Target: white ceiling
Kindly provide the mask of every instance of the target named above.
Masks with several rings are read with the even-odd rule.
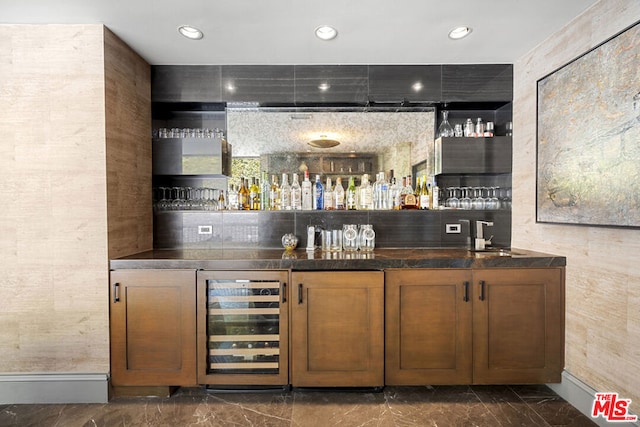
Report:
[[[594,4],[596,0],[295,0],[0,0],[0,23],[103,23],[152,64],[377,64],[512,63]],[[204,39],[197,41],[187,40],[178,34],[177,26],[190,23],[204,31]],[[327,42],[315,38],[312,31],[320,24],[330,24],[340,32],[335,40]],[[446,33],[458,24],[473,27],[472,35],[460,41],[449,40]]]

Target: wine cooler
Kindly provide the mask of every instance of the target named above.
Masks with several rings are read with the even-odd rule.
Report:
[[[287,271],[198,271],[198,381],[203,384],[227,385],[231,386],[244,385],[288,385],[288,332]]]

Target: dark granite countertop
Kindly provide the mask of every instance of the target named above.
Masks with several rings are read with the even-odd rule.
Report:
[[[566,257],[518,249],[513,249],[478,252],[455,248],[410,248],[406,249],[376,249],[373,253],[353,252],[342,252],[324,253],[319,251],[309,252],[298,250],[288,253],[282,250],[272,249],[179,250],[155,250],[143,252],[112,260],[110,264],[110,269],[189,269],[222,270],[286,269],[301,270],[378,270],[394,268],[494,268],[559,267],[566,265]]]

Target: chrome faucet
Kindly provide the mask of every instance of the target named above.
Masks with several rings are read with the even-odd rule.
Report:
[[[491,241],[493,237],[493,235],[488,239],[484,239],[483,226],[485,225],[488,227],[494,225],[493,222],[487,221],[476,221],[476,231],[475,246],[475,250],[484,250],[486,247],[486,245],[491,245]]]

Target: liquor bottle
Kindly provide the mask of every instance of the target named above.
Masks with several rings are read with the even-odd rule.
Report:
[[[239,209],[244,210],[250,210],[251,206],[249,189],[247,187],[247,183],[246,178],[241,178],[241,186],[238,192]]]
[[[438,210],[440,205],[439,204],[439,188],[436,183],[435,180],[431,188],[431,209]]]
[[[280,188],[280,210],[291,210],[291,188],[288,182],[288,178],[286,173],[282,173],[282,180]]]
[[[301,189],[300,185],[298,181],[298,174],[293,172],[293,181],[291,187],[291,206],[292,210],[300,210],[302,207]]]
[[[226,203],[224,194],[224,190],[220,190],[219,192],[218,201],[218,210],[225,210],[226,208]]]
[[[379,203],[377,209],[386,210],[391,209],[391,206],[389,202],[389,194],[390,184],[386,179],[385,172],[381,171],[380,174],[378,191],[379,195],[378,197]]]
[[[336,210],[345,210],[345,192],[341,182],[341,178],[339,176],[336,180],[336,184],[334,188],[334,204]]]
[[[230,186],[227,193],[228,197],[228,202],[227,209],[232,210],[238,210],[239,206],[238,193],[235,188],[235,184],[230,184]]]
[[[375,181],[371,184],[372,188],[373,209],[380,209],[381,201],[379,200],[380,194],[380,173],[378,173],[377,172]]]
[[[349,210],[357,210],[357,202],[356,189],[353,176],[350,176],[348,185],[346,193],[346,208]]]
[[[401,205],[400,196],[402,187],[398,184],[395,177],[391,177],[391,183],[389,191],[389,209],[397,210],[401,209]]]
[[[324,202],[324,191],[323,186],[320,180],[320,175],[316,175],[315,182],[313,189],[313,208],[316,210],[323,210]]]
[[[324,210],[333,210],[334,208],[334,196],[331,178],[327,177],[326,182],[325,188],[324,189],[323,206]]]
[[[309,174],[308,170],[305,170],[304,180],[301,185],[301,198],[302,210],[312,210],[313,206],[313,196],[312,185],[309,179]]]
[[[369,182],[369,178],[368,174],[364,174],[362,178],[362,182],[359,188],[358,198],[359,202],[358,209],[367,210],[373,210],[373,190]]]
[[[269,198],[270,186],[268,179],[268,175],[266,171],[262,171],[260,183],[261,183],[260,190],[260,205],[262,210],[269,210],[270,208]]]
[[[421,182],[419,188],[419,208],[423,210],[429,209],[430,203],[430,196],[428,191],[428,187],[426,185],[426,176],[422,176]]]
[[[250,198],[250,210],[261,210],[260,199],[260,189],[259,184],[256,179],[257,178],[251,177],[251,184],[249,188]]]
[[[279,210],[281,202],[280,197],[280,188],[279,188],[277,175],[273,174],[272,177],[272,181],[269,192],[269,200],[270,210]]]
[[[411,179],[411,175],[407,175],[403,180],[403,188],[401,191],[401,209],[417,209],[418,205],[418,202],[413,189]]]

